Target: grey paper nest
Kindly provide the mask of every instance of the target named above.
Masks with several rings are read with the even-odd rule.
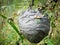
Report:
[[[18,20],[21,33],[27,38],[25,39],[27,39],[32,43],[37,43],[41,41],[44,37],[48,35],[50,28],[50,21],[48,17],[48,16],[45,15],[44,17],[38,10],[27,9],[23,14],[19,16]]]

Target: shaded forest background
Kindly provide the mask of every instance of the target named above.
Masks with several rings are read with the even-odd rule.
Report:
[[[15,31],[16,28],[14,27],[14,25],[16,26],[19,32],[20,32],[19,26],[18,26],[18,22],[17,22],[18,16],[29,7],[29,4],[31,4],[31,0],[0,0],[0,45],[17,45],[18,40],[19,40],[19,43],[20,45],[34,45],[27,41],[29,41],[24,38],[24,36],[22,35],[20,36],[18,35],[18,33]],[[43,9],[42,14],[48,13],[49,14],[49,18],[50,18],[50,25],[52,26],[50,27],[50,32],[49,32],[49,35],[43,39],[44,39],[39,43],[37,45],[45,45],[46,43],[47,45],[60,45],[60,0],[54,1],[54,0],[36,0],[34,1],[34,6],[31,8],[36,9],[36,8],[42,8]],[[14,24],[12,28],[11,23],[10,24],[7,22],[7,20],[9,21],[8,19],[11,19],[11,20]],[[5,17],[4,16],[8,17],[5,19]],[[1,15],[3,15],[3,17]],[[19,39],[20,39],[20,40]]]

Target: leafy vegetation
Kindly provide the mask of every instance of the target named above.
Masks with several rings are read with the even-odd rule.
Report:
[[[25,39],[24,36],[19,33],[20,31],[17,20],[19,15],[23,13],[21,12],[24,12],[29,6],[30,3],[31,5],[31,0],[0,0],[0,45],[17,45],[19,43],[21,45],[34,45],[32,43],[28,42],[29,41]],[[48,13],[49,15],[51,28],[50,29],[49,35],[46,37],[39,43],[36,45],[60,45],[60,0],[56,0],[58,1],[54,0],[50,1],[52,0],[35,0],[34,2],[34,6],[32,7],[33,9],[40,8],[42,9],[42,14]]]

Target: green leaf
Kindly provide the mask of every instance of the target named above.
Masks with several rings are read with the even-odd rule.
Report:
[[[18,34],[21,38],[21,36],[19,32],[18,29],[13,22],[14,21],[8,20],[7,21],[11,26]],[[0,14],[0,16],[4,18],[5,19],[7,19],[7,17],[3,15]]]
[[[7,17],[1,14],[0,15],[0,16],[4,18],[5,19],[7,19]]]
[[[49,39],[47,45],[55,45],[53,44],[51,39]]]

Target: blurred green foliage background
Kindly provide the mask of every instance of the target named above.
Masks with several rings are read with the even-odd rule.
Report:
[[[20,14],[24,11],[29,7],[29,4],[31,3],[31,0],[0,0],[0,15],[6,16],[7,17],[7,19],[5,19],[0,16],[0,45],[17,45],[18,40],[19,40],[19,43],[20,45],[34,45],[24,38],[24,36],[22,34],[21,37],[18,35],[18,33],[15,31],[14,27],[11,26],[8,22],[7,22],[8,18],[12,18],[14,20],[12,21],[17,28],[18,30],[20,32],[19,26],[18,26],[18,22],[17,22],[18,16],[20,15],[18,13],[20,13]],[[43,14],[48,13],[49,14],[49,18],[50,18],[51,29],[50,29],[49,35],[45,38],[41,42],[36,45],[44,45],[47,44],[47,45],[60,45],[60,0],[56,3],[54,1],[52,3],[49,3],[51,0],[36,0],[34,1],[34,6],[33,6],[33,9],[35,9],[38,8],[38,4],[40,8],[45,7],[45,9],[43,10]],[[48,4],[48,7],[45,7],[46,4]],[[55,4],[55,7],[54,7]],[[22,37],[22,38],[21,38]],[[20,40],[19,39],[20,39]]]

